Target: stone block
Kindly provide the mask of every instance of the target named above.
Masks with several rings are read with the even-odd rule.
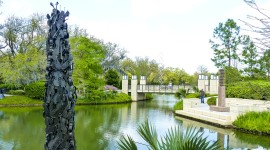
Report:
[[[212,111],[225,112],[229,112],[230,111],[230,107],[224,107],[214,106],[210,106],[210,110]]]

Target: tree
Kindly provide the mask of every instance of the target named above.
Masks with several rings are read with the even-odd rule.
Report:
[[[116,87],[119,87],[120,79],[117,71],[113,69],[110,69],[106,71],[105,76],[105,81],[107,85],[112,85]]]
[[[126,53],[127,51],[125,49],[121,48],[117,44],[109,42],[104,44],[102,41],[105,51],[105,56],[103,60],[102,61],[102,66],[104,71],[111,69],[114,69],[119,73],[123,74],[124,72],[121,67],[120,64],[122,60],[126,57]]]
[[[150,60],[150,59],[146,57],[144,58],[136,57],[134,61],[129,58],[124,59],[121,63],[121,67],[125,73],[126,74],[129,76],[133,75],[142,76],[146,76],[147,80],[147,83],[152,84],[157,84],[159,79],[159,75],[158,73],[160,68],[159,67],[158,63],[154,60]]]
[[[257,16],[247,15],[248,19],[249,19],[257,23],[250,23],[246,21],[240,20],[245,23],[245,25],[249,28],[248,31],[250,31],[254,34],[255,33],[256,38],[252,38],[252,39],[257,47],[258,47],[262,50],[266,50],[270,49],[270,38],[269,40],[270,34],[270,22],[269,24],[270,17],[265,13],[265,9],[260,9],[256,3],[255,0],[244,0],[249,6],[257,11],[260,15],[259,17]]]
[[[45,72],[46,60],[45,56],[43,52],[39,51],[34,47],[30,46],[28,46],[28,51],[25,53],[20,53],[13,57],[7,56],[9,55],[3,56],[1,57],[2,61],[0,61],[0,73],[5,83],[11,83],[17,85],[17,86],[22,85],[26,85],[30,83],[45,79]]]
[[[238,58],[237,49],[241,41],[241,37],[239,34],[240,27],[235,23],[233,19],[229,19],[223,24],[224,23],[219,23],[218,28],[217,26],[214,30],[213,37],[218,41],[214,41],[210,39],[210,44],[212,44],[212,47],[211,47],[214,51],[214,58],[210,59],[215,63],[215,66],[220,67],[224,67],[226,66],[231,67],[233,62],[234,67],[236,67]]]
[[[199,74],[207,74],[208,72],[208,70],[206,66],[202,65],[201,65],[199,66],[198,66],[197,70]]]
[[[245,37],[244,45],[245,45],[243,49],[242,56],[243,57],[242,61],[246,67],[244,68],[244,72],[252,78],[255,78],[255,74],[259,72],[258,65],[258,57],[259,57],[255,46],[253,42],[250,39],[248,35],[247,37]]]
[[[241,74],[237,68],[229,67],[227,66],[224,68],[225,72],[225,83],[227,84],[239,82],[239,81],[243,81],[243,76],[242,78]]]
[[[102,86],[103,88],[104,83],[103,78],[102,80],[101,76],[103,72],[102,68],[101,63],[104,57],[105,51],[102,45],[101,45],[92,39],[86,37],[80,36],[77,37],[71,37],[70,40],[70,44],[73,56],[74,56],[74,71],[73,75],[74,79],[74,83],[80,91],[81,90],[85,90],[85,92],[89,94],[88,95],[95,90],[101,89]]]
[[[263,56],[260,58],[258,62],[260,67],[259,68],[262,78],[263,77],[266,75],[267,75],[268,80],[270,77],[270,60],[269,62],[270,58],[270,49],[267,49],[269,50],[265,50],[263,53]]]
[[[19,53],[26,53],[26,50],[27,52],[29,46],[35,46],[38,50],[42,50],[45,51],[45,36],[46,38],[45,32],[46,26],[45,28],[44,21],[45,23],[43,16],[42,16],[38,14],[34,14],[29,18],[21,18],[14,16],[9,17],[5,20],[4,24],[1,25],[1,32],[0,51],[3,55],[7,55],[10,54],[14,56]]]

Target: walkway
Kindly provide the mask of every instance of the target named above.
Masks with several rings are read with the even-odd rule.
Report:
[[[210,111],[207,103],[202,104],[200,103],[200,99],[196,98],[197,99],[184,99],[183,110],[177,110],[176,109],[175,114],[180,116],[203,122],[217,126],[228,128],[232,127],[232,122],[236,119],[238,115],[245,113],[249,111],[269,111],[270,109],[270,101],[256,100],[243,99],[235,98],[226,98],[226,106],[230,108],[230,112],[224,112]]]
[[[206,98],[205,103],[200,103],[200,99],[196,98],[197,99],[184,99],[184,110],[176,110],[175,113],[177,115],[195,120],[206,123],[211,124],[217,126],[228,128],[232,127],[231,113],[229,112],[218,112],[210,111],[207,102],[206,104],[207,100]]]

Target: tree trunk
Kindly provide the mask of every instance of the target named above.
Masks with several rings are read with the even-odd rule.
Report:
[[[43,115],[45,120],[46,128],[46,141],[44,147],[45,150],[54,150],[58,149],[63,150],[72,150],[76,149],[75,139],[74,134],[74,111],[76,91],[75,87],[73,86],[72,75],[72,55],[70,54],[69,37],[67,29],[67,24],[65,23],[65,19],[69,14],[68,10],[67,12],[57,10],[57,3],[55,8],[51,2],[53,9],[51,15],[47,15],[48,20],[47,24],[49,25],[49,31],[46,46],[47,57],[46,78],[46,88],[43,107],[44,107],[44,111]]]

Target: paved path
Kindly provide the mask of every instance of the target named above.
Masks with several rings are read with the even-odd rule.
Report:
[[[250,111],[270,111],[270,101],[260,100],[241,99],[239,98],[226,98],[226,106],[230,108],[229,112],[210,111],[209,107],[207,103],[206,104],[207,100],[206,98],[205,103],[200,103],[200,99],[196,98],[192,99],[184,99],[183,110],[176,110],[175,113],[177,115],[195,120],[218,126],[227,127],[232,127],[232,122],[241,114],[243,114]]]
[[[188,118],[198,121],[217,126],[229,128],[230,127],[232,127],[231,113],[229,112],[222,112],[210,111],[209,106],[207,103],[207,98],[205,99],[205,103],[200,103],[200,99],[196,98],[198,99],[184,99],[184,110],[176,110],[175,113],[177,115]]]

